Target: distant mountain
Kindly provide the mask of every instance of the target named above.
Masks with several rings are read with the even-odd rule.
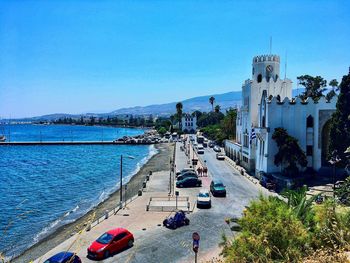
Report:
[[[176,109],[176,102],[170,102],[172,103],[158,104],[146,106],[140,106],[125,108],[118,109],[112,112],[99,114],[95,113],[73,114],[58,113],[30,118],[18,119],[18,121],[35,121],[46,120],[50,121],[65,117],[72,118],[79,118],[80,116],[91,117],[89,116],[102,117],[118,115],[149,115],[168,116],[175,113]],[[220,105],[222,112],[231,107],[239,107],[241,104],[241,91],[234,91],[232,92],[227,92],[227,93],[202,96],[192,98],[181,101],[183,104],[183,111],[190,113],[197,110],[202,111],[207,111],[207,112],[211,110],[211,106],[208,99],[212,96],[215,98],[215,105]],[[304,89],[300,88],[301,89],[294,89],[292,95],[294,97],[303,92]]]
[[[209,99],[212,95],[215,99],[215,104],[219,104],[222,110],[227,109],[231,107],[239,106],[241,103],[241,93],[242,92],[238,91],[221,94],[217,94],[205,96],[196,97],[188,99],[181,101],[183,104],[183,112],[192,112],[197,110],[204,111],[211,111],[211,106],[209,102]],[[177,102],[171,102],[171,103],[152,105],[142,107],[138,106],[139,107],[124,108],[116,110],[108,114],[117,115],[127,114],[140,115],[147,115],[151,114],[156,115],[162,115],[164,116],[174,114],[176,107]]]

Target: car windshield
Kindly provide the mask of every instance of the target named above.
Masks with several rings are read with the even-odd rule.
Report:
[[[99,243],[103,244],[107,244],[113,239],[113,235],[106,233],[103,234],[103,235],[99,237],[96,241]]]
[[[198,196],[201,197],[209,197],[209,193],[205,192],[201,193],[200,192]]]
[[[223,187],[225,186],[221,183],[215,183],[215,185],[213,186],[218,187]]]

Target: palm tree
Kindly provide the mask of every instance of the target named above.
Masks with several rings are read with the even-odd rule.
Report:
[[[219,113],[221,109],[220,105],[216,105],[215,108],[215,113]]]
[[[212,107],[212,111],[214,111],[214,105],[213,107],[215,99],[212,95],[209,99],[209,103],[210,103]]]
[[[177,116],[179,123],[179,128],[182,129],[182,126],[181,128],[182,124],[181,121],[183,110],[183,104],[180,102],[179,101],[176,105]]]

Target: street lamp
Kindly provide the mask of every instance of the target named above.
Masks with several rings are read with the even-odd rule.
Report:
[[[331,159],[329,161],[330,164],[333,165],[333,174],[332,178],[333,184],[333,199],[335,199],[335,185],[336,169],[336,164],[340,162],[341,160],[339,156],[338,155],[337,150],[334,150],[332,153]]]
[[[122,167],[123,163],[123,155],[120,155],[120,208],[122,208],[122,199],[123,191],[122,184],[123,186],[122,179],[122,175],[123,171]],[[128,155],[124,157],[131,159],[135,159],[135,157]]]

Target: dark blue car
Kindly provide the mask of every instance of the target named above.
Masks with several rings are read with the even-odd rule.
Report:
[[[53,256],[45,261],[43,262],[46,263],[80,263],[82,262],[80,258],[75,254],[71,252],[61,252]]]
[[[176,212],[174,216],[175,217],[170,217],[165,219],[163,222],[163,226],[167,227],[168,228],[176,229],[178,227],[185,225],[189,225],[190,221],[186,216],[184,212],[180,210],[181,211]]]

